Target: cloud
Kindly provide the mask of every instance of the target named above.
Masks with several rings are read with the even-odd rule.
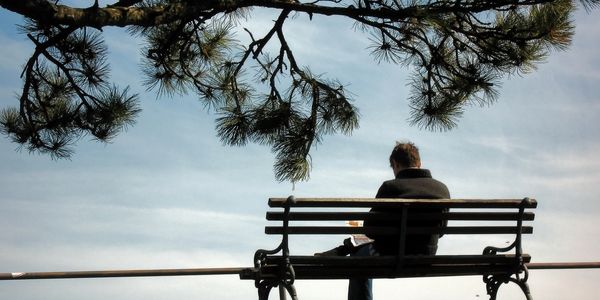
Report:
[[[503,135],[499,136],[484,136],[473,138],[467,139],[470,143],[476,146],[487,148],[492,150],[497,151],[505,155],[514,155],[527,149],[528,148],[524,145],[514,137],[510,137]]]
[[[9,36],[3,33],[0,33],[0,43],[3,47],[0,47],[0,72],[15,72],[20,72],[22,66],[26,61],[28,57],[33,51],[33,44],[27,42],[22,39],[18,39],[14,37]],[[18,78],[19,74],[15,73],[15,77]]]
[[[33,50],[33,46],[25,41],[10,36],[0,32],[0,55],[0,72],[2,80],[0,82],[0,109],[4,108],[7,106],[13,106],[18,103],[15,98],[16,93],[18,92],[22,84],[19,76],[22,70],[22,65],[26,63],[28,56]]]

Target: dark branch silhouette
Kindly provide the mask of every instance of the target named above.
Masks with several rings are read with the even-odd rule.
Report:
[[[31,151],[47,152],[56,157],[68,157],[76,140],[88,134],[101,141],[107,141],[133,122],[139,111],[137,96],[110,83],[105,46],[101,36],[101,29],[109,26],[126,27],[146,40],[143,72],[146,85],[160,94],[171,95],[195,92],[206,105],[217,112],[216,129],[221,140],[227,145],[244,145],[249,142],[269,145],[276,154],[275,173],[277,180],[308,180],[311,164],[309,150],[326,135],[337,133],[350,134],[358,125],[358,112],[345,86],[335,80],[319,77],[297,61],[286,39],[285,24],[291,13],[346,17],[356,22],[356,27],[368,34],[374,59],[409,67],[413,70],[410,101],[411,123],[432,130],[446,130],[455,126],[463,111],[469,105],[489,105],[497,99],[499,83],[503,76],[530,72],[554,49],[565,50],[570,44],[574,29],[571,17],[577,5],[571,0],[430,1],[408,0],[317,0],[309,2],[274,0],[121,0],[102,8],[93,0],[86,9],[62,5],[58,1],[28,0],[18,1],[0,0],[0,6],[24,16],[27,20],[22,29],[36,47],[22,72],[23,86],[18,108],[3,109],[0,118],[0,130]],[[250,39],[246,45],[238,45],[233,36],[240,18],[248,17],[254,7],[277,9],[281,12],[270,30],[261,38],[244,28]],[[600,0],[581,0],[586,10],[599,4]],[[272,54],[265,51],[268,44],[280,46]]]

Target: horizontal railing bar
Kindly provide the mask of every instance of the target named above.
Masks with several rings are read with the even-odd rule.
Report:
[[[306,235],[319,234],[355,234],[378,235],[394,235],[399,234],[399,229],[395,227],[360,227],[338,226],[290,226],[288,229],[288,234],[302,234]],[[407,227],[407,234],[517,234],[517,226],[449,226],[447,227]],[[283,234],[283,227],[277,226],[265,226],[265,234]],[[531,234],[534,229],[530,226],[523,226],[521,233],[526,234]]]
[[[241,268],[200,268],[178,269],[156,269],[134,270],[118,270],[84,271],[46,272],[24,272],[0,273],[0,280],[56,279],[98,278],[117,277],[135,277],[182,276],[205,275],[238,275],[250,278],[247,273],[254,269],[250,267],[245,267]],[[524,253],[525,264],[530,270],[543,269],[583,269],[600,268],[600,262],[571,262],[549,263],[528,263],[530,256]],[[453,256],[420,256],[423,263],[427,262],[432,263],[450,261]],[[298,263],[297,269],[301,271],[304,267],[302,264],[318,258],[308,256],[298,257],[291,256],[292,263]],[[485,266],[480,266],[479,265],[458,267],[448,266],[442,267],[447,270],[473,269],[481,269],[486,270]],[[482,256],[454,256],[457,260],[467,262],[473,261],[474,262],[478,261],[478,257],[488,259]],[[351,257],[331,257],[323,259],[331,261],[341,260],[349,260],[354,259]],[[387,257],[371,257],[367,258],[355,258],[358,260],[362,259],[386,261]],[[499,255],[495,255],[489,257],[489,263],[495,263],[503,260],[496,257]],[[420,263],[419,257],[406,256],[406,262],[409,263],[414,257],[414,261]],[[341,275],[330,274],[331,278],[336,278]],[[431,267],[427,267],[422,271],[431,271]],[[469,275],[474,270],[470,270],[463,275]],[[340,272],[342,275],[346,271],[357,271],[354,269]],[[453,274],[449,273],[446,275],[460,275],[459,272]],[[308,267],[311,272],[315,272],[315,269]],[[501,258],[511,258],[508,255]],[[335,269],[337,273],[341,269]],[[441,274],[429,274],[439,276]],[[325,274],[330,273],[326,271]]]
[[[600,262],[558,262],[554,263],[526,263],[527,268],[531,270],[538,269],[583,269],[600,268]]]
[[[181,276],[204,275],[225,275],[240,274],[243,270],[249,268],[192,268],[188,269],[155,269],[133,270],[113,270],[91,271],[77,271],[55,272],[24,272],[0,273],[0,280],[15,280],[38,279],[56,279],[79,278],[94,278],[117,277],[137,277],[160,276]]]
[[[400,198],[396,199],[368,198],[296,198],[292,206],[297,207],[369,207],[396,206],[408,205],[417,207],[422,205],[429,207],[452,208],[517,208],[523,205],[526,208],[533,208],[537,207],[537,200],[531,199],[523,204],[523,199],[404,199]],[[288,202],[287,198],[270,198],[268,202],[270,207],[282,207],[286,206]]]
[[[291,212],[287,218],[292,221],[333,221],[356,220],[397,220],[400,214],[373,212]],[[515,221],[519,219],[519,213],[501,212],[459,212],[437,213],[408,213],[408,220],[442,220],[465,221]],[[282,221],[284,218],[284,212],[267,212],[266,219],[273,221]],[[523,214],[523,221],[530,221],[534,220],[535,214],[531,212],[527,212]]]

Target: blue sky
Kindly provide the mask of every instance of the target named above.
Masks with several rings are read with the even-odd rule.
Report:
[[[255,249],[276,247],[276,238],[264,236],[266,198],[274,196],[314,196],[373,197],[381,182],[391,178],[387,157],[396,140],[409,139],[420,145],[424,167],[431,169],[433,176],[445,182],[455,198],[511,198],[534,197],[540,202],[533,235],[525,238],[524,249],[537,261],[600,261],[599,204],[596,198],[600,191],[600,120],[600,59],[597,55],[600,22],[596,12],[576,14],[576,37],[568,52],[553,53],[535,73],[505,79],[499,101],[491,107],[468,107],[457,128],[448,132],[427,132],[408,125],[408,70],[391,65],[374,63],[367,53],[368,37],[354,31],[346,20],[315,16],[312,23],[302,14],[285,24],[299,63],[349,84],[361,113],[361,127],[351,136],[329,136],[312,151],[313,169],[310,182],[292,184],[275,182],[272,170],[273,156],[267,147],[252,145],[240,148],[223,146],[215,136],[214,117],[192,96],[159,99],[144,89],[139,71],[139,42],[112,28],[104,31],[110,54],[114,81],[140,92],[143,110],[137,124],[106,145],[82,138],[71,160],[53,161],[48,157],[15,150],[18,146],[0,137],[0,227],[0,272],[105,269],[250,266]],[[58,280],[0,283],[0,296],[17,299],[249,299],[257,296],[252,282],[238,280],[236,276],[210,277]],[[483,299],[486,290],[479,277],[377,280],[374,287],[376,299]],[[12,27],[20,18],[0,10],[0,107],[16,106],[21,66],[32,51],[32,45]],[[531,271],[529,282],[535,299],[589,298],[599,293],[600,270],[574,271]],[[341,281],[298,282],[300,299],[345,299],[347,282]],[[452,253],[466,249],[478,252],[487,244],[503,244],[505,240],[464,239],[449,236],[440,242],[440,253]],[[306,254],[336,246],[337,239],[292,239],[292,253]],[[275,17],[269,11],[256,11],[247,26],[265,31]],[[520,299],[516,287],[502,288],[499,299]]]

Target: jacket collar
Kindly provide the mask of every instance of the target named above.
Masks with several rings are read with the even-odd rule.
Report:
[[[409,169],[404,169],[399,172],[396,176],[397,179],[412,178],[432,178],[431,173],[428,169],[412,168],[407,168]]]

